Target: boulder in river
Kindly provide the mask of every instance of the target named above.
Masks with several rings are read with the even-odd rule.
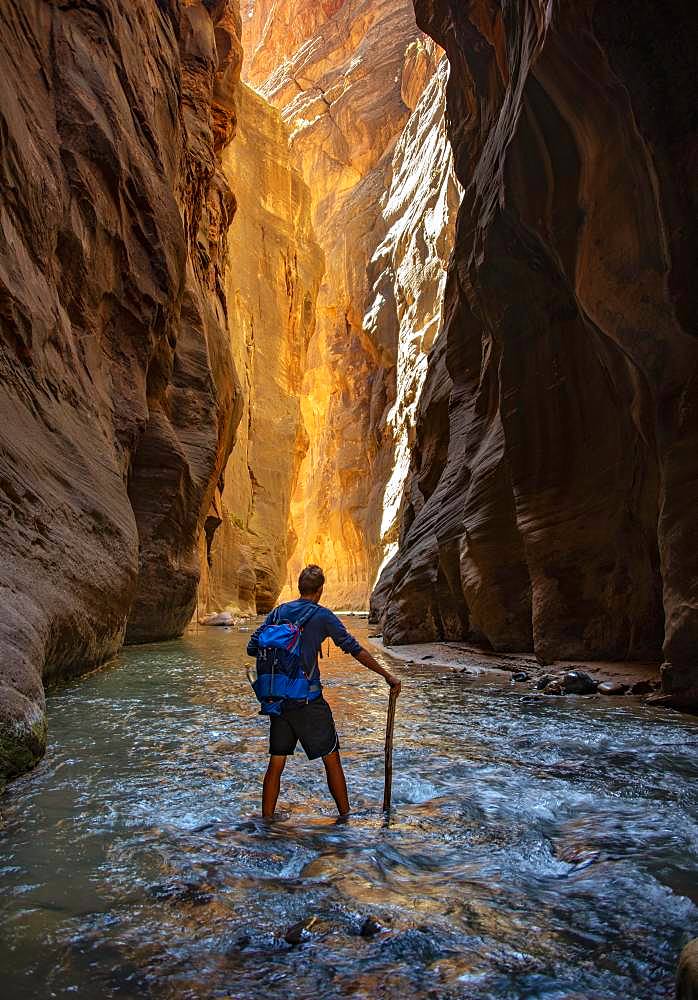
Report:
[[[611,696],[617,696],[624,695],[628,689],[628,685],[622,682],[609,680],[602,683],[598,686],[598,692],[604,695]]]
[[[564,693],[569,694],[588,694],[595,693],[598,686],[598,682],[583,670],[575,669],[566,672],[562,677],[561,681]]]
[[[539,679],[536,688],[544,690],[546,694],[556,695],[567,694],[591,694],[596,692],[598,684],[589,674],[580,669],[574,669],[546,680],[547,675]]]
[[[645,695],[653,693],[655,687],[651,681],[647,680],[641,680],[634,683],[630,688],[630,694],[635,695]]]

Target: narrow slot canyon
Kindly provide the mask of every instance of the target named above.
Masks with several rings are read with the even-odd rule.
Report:
[[[698,183],[695,56],[698,28],[693,4],[582,0],[5,0],[0,9],[0,827],[8,860],[1,954],[13,1000],[48,995],[191,997],[381,996],[476,1000],[691,997],[698,988],[698,801],[698,548]],[[267,737],[247,675],[266,615],[298,598],[301,570],[316,563],[325,573],[315,601],[336,614],[386,679],[398,682],[394,809],[380,817],[387,691],[322,637],[317,648],[351,789],[352,815],[344,828],[317,790],[317,774],[290,753],[281,793],[289,795],[276,826],[257,814]]]
[[[242,323],[248,353],[235,358],[248,383],[246,415],[211,513],[211,523],[220,525],[205,555],[199,607],[209,611],[269,612],[282,592],[290,594],[302,565],[319,562],[327,572],[326,600],[336,609],[365,610],[380,567],[397,548],[398,512],[409,464],[409,440],[426,371],[426,358],[439,330],[445,280],[460,196],[445,127],[445,91],[448,67],[444,51],[418,29],[410,0],[395,4],[349,3],[319,14],[314,5],[252,5],[243,21],[244,64],[240,89],[238,132],[222,166],[241,204],[230,237],[233,256],[252,244],[261,248],[261,259],[231,270],[228,300],[232,308],[230,327],[234,351]]]

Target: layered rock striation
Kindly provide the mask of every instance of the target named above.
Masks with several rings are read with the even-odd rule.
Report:
[[[0,9],[0,401],[1,609],[0,614],[0,779],[29,768],[43,752],[46,733],[42,682],[91,668],[115,653],[125,638],[142,641],[179,634],[196,604],[198,538],[231,445],[239,406],[239,389],[228,341],[224,279],[226,235],[236,202],[220,168],[221,155],[236,129],[234,97],[241,62],[240,23],[236,1],[106,0],[100,4],[8,0]]]
[[[456,215],[462,193],[453,168],[452,152],[445,129],[445,96],[449,69],[445,56],[427,83],[394,149],[388,188],[380,203],[385,235],[370,261],[367,273],[372,288],[362,326],[373,343],[381,345],[382,355],[390,360],[385,372],[387,403],[375,426],[380,446],[372,473],[372,489],[369,504],[374,541],[378,541],[384,565],[397,551],[403,498],[414,440],[416,414],[427,372],[427,360],[440,331],[448,260],[453,246]]]
[[[457,173],[465,191],[446,291],[444,331],[432,353],[419,410],[398,555],[384,573],[373,602],[388,642],[471,637],[500,650],[534,648],[541,657],[656,658],[664,642],[664,687],[678,703],[697,701],[698,567],[696,562],[698,391],[695,283],[690,282],[697,255],[695,156],[697,141],[691,82],[693,10],[685,3],[668,12],[643,0],[628,14],[626,5],[518,0],[504,8],[499,3],[414,0],[420,25],[446,49],[452,67],[446,102]]]
[[[310,344],[302,394],[302,412],[309,443],[292,504],[292,532],[299,540],[288,570],[292,582],[303,562],[321,562],[328,576],[326,599],[336,607],[364,608],[390,533],[383,510],[386,485],[392,479],[397,450],[403,452],[402,430],[395,429],[405,405],[397,399],[398,366],[406,399],[411,375],[404,376],[405,353],[419,353],[418,344],[431,340],[427,321],[409,334],[411,346],[400,356],[400,339],[412,306],[394,297],[414,279],[400,272],[398,244],[427,266],[423,284],[440,283],[446,251],[440,233],[430,233],[423,244],[417,230],[409,252],[410,236],[396,218],[408,206],[407,190],[417,201],[410,220],[420,231],[420,209],[428,216],[443,189],[443,177],[431,178],[426,162],[405,141],[398,154],[396,146],[436,69],[441,53],[417,28],[410,0],[334,0],[330,3],[259,0],[245,24],[244,36],[249,58],[244,71],[249,82],[279,110],[290,129],[293,160],[311,189],[313,230],[325,254],[326,268],[318,299],[316,332]],[[431,155],[430,141],[444,127],[441,115],[432,115],[442,97],[438,85],[430,93],[431,102],[420,106],[426,123],[412,122],[410,136]],[[417,166],[425,191],[415,189],[409,172]],[[391,266],[395,273],[380,273]]]
[[[300,399],[308,347],[315,328],[316,303],[325,261],[311,229],[309,189],[292,165],[288,131],[276,109],[243,84],[238,93],[239,125],[235,141],[225,152],[222,168],[238,199],[239,208],[229,235],[230,257],[235,262],[226,273],[229,330],[234,361],[243,381],[243,413],[234,447],[225,470],[223,488],[217,494],[202,541],[206,547],[200,605],[205,610],[228,609],[241,612],[267,612],[273,607],[286,580],[287,557],[295,541],[289,535],[290,502],[308,442],[301,416]]]

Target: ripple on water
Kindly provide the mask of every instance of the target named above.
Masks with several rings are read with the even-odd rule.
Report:
[[[257,717],[241,668],[246,636],[212,630],[181,642],[125,651],[118,665],[50,697],[51,751],[39,770],[15,784],[4,798],[1,955],[6,987],[14,1000],[37,996],[38,983],[48,996],[190,998],[363,997],[489,1000],[658,999],[671,997],[675,956],[686,938],[697,933],[698,808],[696,797],[698,723],[667,712],[578,700],[528,704],[487,679],[471,682],[432,669],[405,685],[396,726],[394,812],[389,826],[380,815],[385,699],[381,685],[340,656],[325,663],[356,812],[348,824],[336,824],[317,768],[298,756],[289,762],[284,778],[281,821],[267,826],[257,816],[260,777],[266,751],[265,722]]]

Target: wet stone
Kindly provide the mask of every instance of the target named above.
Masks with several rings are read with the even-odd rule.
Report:
[[[643,680],[634,683],[630,688],[630,694],[635,695],[642,695],[651,694],[655,689],[654,685],[651,681]]]
[[[452,950],[444,946],[427,930],[417,928],[408,930],[390,937],[382,944],[383,951],[396,961],[418,962],[426,965],[448,954]]]
[[[543,690],[546,695],[561,696],[564,692],[563,686],[561,680],[555,679],[548,683]]]
[[[284,940],[290,945],[294,946],[300,944],[309,934],[312,928],[317,922],[318,917],[314,915],[302,919],[289,927],[284,934]]]
[[[598,683],[589,674],[581,670],[570,670],[565,673],[561,679],[562,691],[567,694],[589,694],[597,692]]]
[[[529,679],[529,675],[524,671],[518,671],[512,674],[512,680],[515,682],[524,682]]]
[[[385,929],[374,916],[370,915],[365,918],[362,924],[359,932],[361,937],[370,938],[375,936]]]
[[[624,695],[628,689],[628,685],[617,681],[605,681],[598,686],[598,693],[609,696],[617,696]]]
[[[196,906],[209,904],[213,899],[213,893],[208,891],[208,887],[196,883],[188,882],[179,885],[169,884],[158,884],[148,888],[147,893],[150,897],[158,901],[164,901],[176,903],[188,903]]]

